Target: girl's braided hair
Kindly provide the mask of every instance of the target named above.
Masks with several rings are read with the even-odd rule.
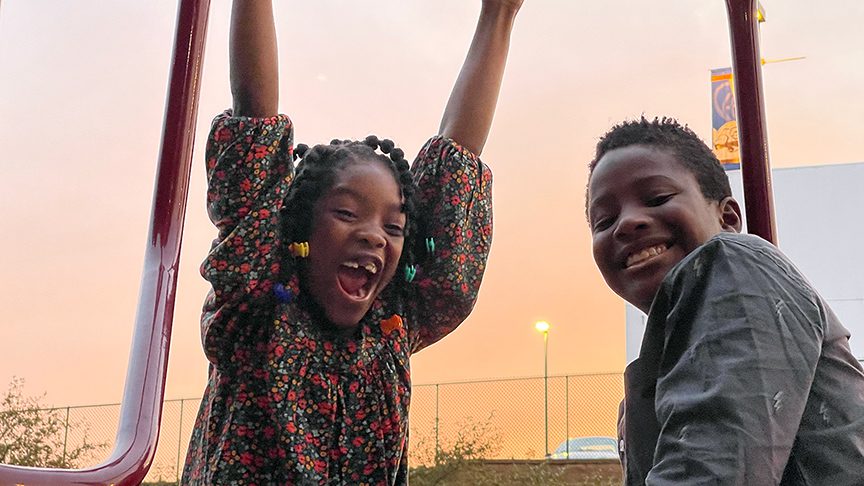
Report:
[[[406,220],[403,250],[398,264],[400,269],[413,263],[414,247],[413,237],[416,233],[416,224],[414,198],[416,187],[403,151],[395,147],[391,139],[380,140],[373,134],[360,141],[334,139],[328,144],[321,144],[310,147],[299,143],[294,150],[294,160],[298,159],[294,178],[285,197],[279,225],[282,254],[279,261],[285,262],[291,259],[288,249],[288,243],[308,241],[312,228],[313,209],[319,198],[332,187],[339,171],[350,163],[362,161],[366,163],[377,161],[390,169],[400,188]],[[283,264],[279,281],[287,281],[289,265]],[[405,283],[398,271],[392,284],[401,285]],[[386,155],[376,152],[377,148]]]

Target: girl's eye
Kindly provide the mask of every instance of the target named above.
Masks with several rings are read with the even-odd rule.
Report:
[[[404,236],[404,229],[402,226],[395,224],[389,224],[385,226],[385,231],[392,236]]]
[[[646,204],[650,207],[654,207],[659,206],[670,200],[675,194],[671,193],[669,194],[665,194],[649,198]]]
[[[592,230],[595,232],[603,231],[611,226],[613,219],[606,217],[608,218],[597,219],[592,226]]]

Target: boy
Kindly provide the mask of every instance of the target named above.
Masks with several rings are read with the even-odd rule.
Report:
[[[725,174],[713,153],[693,132],[670,119],[643,119],[614,126],[598,143],[595,159],[591,162],[587,198],[587,216],[592,231],[594,259],[606,282],[616,293],[649,315],[640,355],[625,371],[625,394],[621,422],[625,484],[864,485],[864,371],[849,349],[848,333],[824,301],[788,259],[774,246],[755,236],[741,234],[741,215]]]

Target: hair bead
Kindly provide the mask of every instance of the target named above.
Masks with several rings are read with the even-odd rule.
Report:
[[[373,149],[377,149],[380,143],[380,142],[377,136],[373,135],[369,135],[364,139],[364,143],[368,146],[372,147]]]
[[[304,157],[304,156],[307,152],[309,148],[308,145],[304,144],[299,144],[294,147],[292,160],[293,159],[294,160]]]
[[[295,257],[304,258],[309,255],[309,246],[308,242],[292,242],[288,247],[289,252]]]
[[[294,294],[291,289],[287,287],[280,283],[276,283],[273,288],[273,292],[276,298],[281,302],[285,303],[289,303],[293,300]]]
[[[409,283],[413,281],[416,275],[417,271],[417,267],[414,265],[406,265],[404,268],[404,275],[405,281]]]

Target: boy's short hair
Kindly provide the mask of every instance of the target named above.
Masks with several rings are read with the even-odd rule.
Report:
[[[625,121],[614,126],[601,137],[596,147],[595,157],[589,164],[589,183],[594,170],[600,159],[609,151],[633,145],[643,145],[671,151],[687,170],[693,174],[697,181],[704,197],[709,200],[719,201],[732,194],[728,178],[719,160],[706,144],[688,127],[680,124],[674,118],[656,117],[650,121],[643,116],[639,120]]]

